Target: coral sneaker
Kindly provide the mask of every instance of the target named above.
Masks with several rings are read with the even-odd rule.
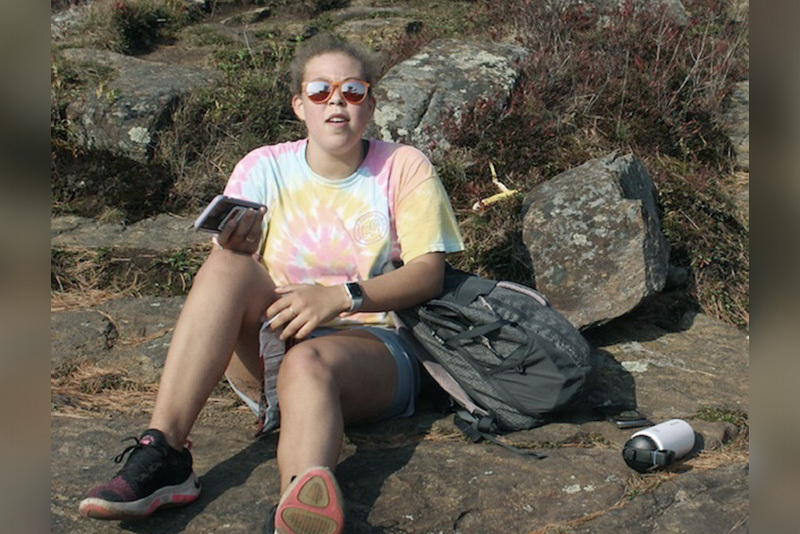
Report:
[[[286,490],[278,506],[275,516],[275,533],[280,534],[342,534],[344,526],[344,514],[343,510],[341,492],[331,471],[326,467],[311,467],[295,479]]]
[[[192,455],[186,447],[179,451],[169,446],[163,433],[153,428],[143,432],[140,438],[130,437],[137,443],[128,447],[113,460],[117,463],[121,463],[126,454],[130,453],[124,466],[110,482],[91,489],[79,507],[80,513],[88,517],[98,519],[126,519],[146,517],[159,508],[164,507],[185,505],[195,500],[200,492],[200,483],[192,469]]]

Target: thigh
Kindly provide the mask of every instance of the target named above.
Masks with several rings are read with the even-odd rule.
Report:
[[[346,425],[370,421],[379,418],[393,403],[397,378],[397,368],[394,357],[382,340],[365,330],[351,329],[305,340],[295,347],[299,348],[305,344],[307,349],[312,349],[331,371],[339,389],[343,416]]]
[[[275,286],[266,269],[251,256],[224,250],[214,250],[204,264],[195,283],[199,287],[212,286],[214,291],[195,292],[201,296],[190,293],[190,297],[206,316],[212,313],[222,313],[229,318],[236,318],[236,327],[234,352],[224,373],[243,393],[257,401],[260,397],[262,377],[261,364],[259,354],[259,332],[264,316],[264,311],[275,298],[274,290]]]

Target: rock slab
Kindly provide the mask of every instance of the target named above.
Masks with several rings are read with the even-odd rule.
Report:
[[[538,186],[527,194],[523,203],[523,240],[529,251],[534,269],[536,286],[549,298],[553,306],[579,328],[603,324],[632,310],[646,297],[658,293],[666,283],[669,248],[662,231],[653,183],[643,163],[633,155],[620,156],[612,154],[571,169]]]
[[[442,118],[457,119],[468,107],[482,101],[488,101],[495,105],[504,106],[519,75],[518,63],[529,54],[524,48],[512,44],[473,42],[441,38],[432,42],[418,54],[392,67],[382,78],[375,91],[378,104],[369,134],[387,141],[403,142],[426,148],[434,156],[442,146],[445,123]]]
[[[207,84],[217,78],[217,73],[210,69],[162,64],[106,51],[86,49],[71,49],[61,52],[67,59],[77,62],[95,64],[111,68],[116,73],[107,85],[89,89],[67,108],[67,117],[76,126],[77,140],[90,150],[104,150],[123,155],[135,161],[146,163],[151,160],[158,135],[171,123],[173,112],[182,98],[193,89]]]
[[[747,532],[748,519],[747,466],[739,462],[703,470],[688,468],[659,485],[654,492],[638,496],[632,488],[645,487],[648,479],[626,468],[617,448],[568,447],[549,450],[546,460],[533,460],[498,448],[450,439],[420,438],[420,426],[374,427],[371,433],[386,438],[387,443],[364,441],[365,429],[346,444],[336,473],[346,499],[349,534],[458,532],[464,534],[507,533],[526,534],[548,526],[598,534],[625,532],[695,532],[695,526],[706,525],[708,532]],[[275,433],[259,441],[251,441],[245,429],[235,427],[243,418],[229,418],[223,422],[200,422],[193,431],[195,469],[204,488],[198,500],[186,507],[160,511],[142,521],[105,522],[85,519],[77,513],[78,504],[89,487],[112,476],[118,467],[110,459],[121,447],[119,440],[143,427],[146,421],[140,418],[73,418],[54,416],[51,420],[51,498],[52,532],[72,534],[126,532],[157,533],[245,533],[260,532],[268,509],[279,497]],[[432,420],[421,418],[416,422],[429,427]]]

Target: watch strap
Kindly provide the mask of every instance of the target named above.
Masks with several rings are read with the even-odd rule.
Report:
[[[351,305],[347,312],[356,312],[362,307],[363,303],[363,292],[358,282],[346,282],[344,285],[345,290],[349,296],[351,300]]]

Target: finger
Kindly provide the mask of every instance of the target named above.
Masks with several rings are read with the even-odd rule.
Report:
[[[304,324],[304,320],[295,315],[291,317],[280,333],[280,339],[284,340],[288,339],[292,337],[296,337],[297,332],[302,328]],[[283,315],[287,315],[290,313],[285,311]]]
[[[261,228],[260,224],[254,223],[251,227],[249,231],[244,240],[248,243],[256,243],[260,240],[261,234]]]
[[[219,245],[224,247],[226,243],[230,240],[231,235],[233,231],[233,228],[226,225],[220,232],[217,236],[217,242]]]
[[[302,327],[293,335],[297,340],[304,339],[310,335],[316,327],[311,321],[304,323]]]
[[[276,286],[275,291],[278,295],[279,294],[283,295],[291,293],[296,290],[299,285],[297,284],[288,284],[288,285],[277,287]]]
[[[251,242],[259,242],[261,238],[262,234],[262,223],[265,212],[265,208],[259,208],[259,210],[254,213],[253,220],[248,234],[244,241]]]
[[[285,307],[279,311],[268,321],[272,330],[286,329],[290,324],[298,315],[296,311],[289,307]]]
[[[233,232],[234,237],[240,241],[244,241],[248,238],[254,222],[256,211],[248,208],[232,223],[235,225]]]
[[[278,298],[269,306],[265,312],[265,316],[269,318],[277,315],[292,306],[291,302],[284,298]],[[280,288],[276,288],[276,293],[277,293]]]

